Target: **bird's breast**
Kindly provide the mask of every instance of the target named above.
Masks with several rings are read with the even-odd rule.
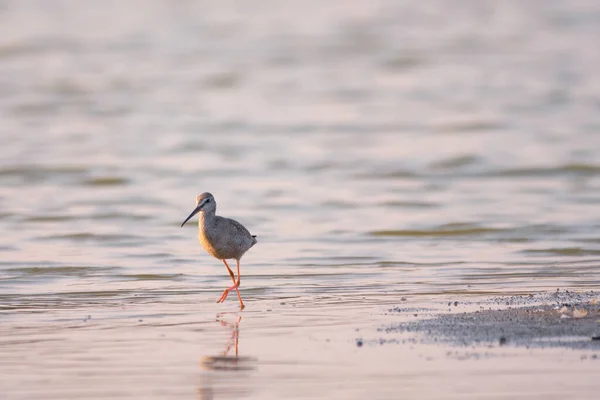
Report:
[[[210,234],[203,228],[199,229],[198,238],[201,245],[204,249],[206,251],[214,257],[218,258],[222,258],[219,249],[214,240],[211,240]]]

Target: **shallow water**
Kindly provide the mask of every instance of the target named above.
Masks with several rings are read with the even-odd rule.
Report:
[[[594,2],[363,2],[230,3],[172,2],[88,2],[0,1],[0,253],[0,359],[0,390],[6,398],[229,398],[236,397],[395,398],[400,394],[430,398],[586,397],[597,390],[598,363],[586,364],[574,352],[510,350],[498,358],[459,361],[446,358],[446,348],[356,348],[356,337],[394,319],[385,312],[403,300],[411,307],[435,307],[450,300],[563,289],[597,288],[600,284],[600,141],[600,52],[600,5]],[[200,250],[194,224],[178,227],[194,206],[194,196],[206,190],[216,195],[219,214],[235,218],[247,226],[260,242],[242,259],[242,293],[248,309],[237,314],[235,300],[214,304],[229,280],[223,265]],[[239,316],[239,363],[224,372],[206,360],[228,350]],[[549,377],[562,375],[567,368],[572,375],[548,385]]]

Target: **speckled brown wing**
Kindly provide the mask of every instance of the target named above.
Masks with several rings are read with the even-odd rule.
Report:
[[[211,235],[213,240],[213,246],[219,251],[220,258],[233,259],[240,259],[246,251],[248,251],[257,241],[243,225],[233,219],[216,216],[214,226],[214,230],[219,233],[216,235]]]

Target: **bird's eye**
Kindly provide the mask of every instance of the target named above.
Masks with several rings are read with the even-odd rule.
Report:
[[[208,199],[207,198],[206,203],[210,203],[210,201],[212,200]]]

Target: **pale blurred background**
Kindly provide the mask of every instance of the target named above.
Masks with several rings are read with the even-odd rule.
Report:
[[[172,343],[164,344],[170,363],[195,376],[186,356],[196,359],[221,340],[187,326],[237,304],[214,305],[229,279],[222,264],[203,252],[196,240],[196,225],[178,226],[193,208],[195,195],[208,190],[216,196],[219,214],[238,219],[260,240],[242,261],[242,292],[251,316],[281,330],[282,338],[247,350],[260,361],[267,346],[295,347],[286,330],[310,324],[351,328],[374,307],[396,303],[406,296],[425,305],[450,293],[471,296],[599,287],[600,281],[600,1],[184,1],[0,1],[0,342],[0,356],[14,361],[0,366],[0,388],[12,398],[29,398],[40,391],[48,398],[65,398],[97,386],[97,398],[129,386],[124,377],[134,369],[147,387],[171,387],[164,397],[187,390],[184,374],[162,374],[135,368],[164,360],[155,342],[133,342],[125,348],[114,346],[114,337],[155,336],[156,326],[167,325],[203,350],[182,346],[174,356]],[[113,354],[111,368],[96,360],[91,382],[72,392],[72,373],[89,367],[85,359],[73,358],[66,373],[39,354],[70,354],[90,342],[80,342],[83,331],[99,346],[98,354]],[[267,318],[278,309],[307,308],[302,318],[292,313],[278,325]],[[267,398],[272,394],[258,384],[246,395]],[[365,380],[365,394],[393,388],[380,382],[375,390]],[[320,315],[319,307],[341,307],[341,314]],[[304,382],[319,390],[319,377],[308,374]],[[265,338],[259,333],[247,322],[247,337]],[[264,383],[272,379],[268,364],[262,364]],[[57,375],[44,381],[42,373],[51,367]],[[75,336],[67,328],[84,325]]]

